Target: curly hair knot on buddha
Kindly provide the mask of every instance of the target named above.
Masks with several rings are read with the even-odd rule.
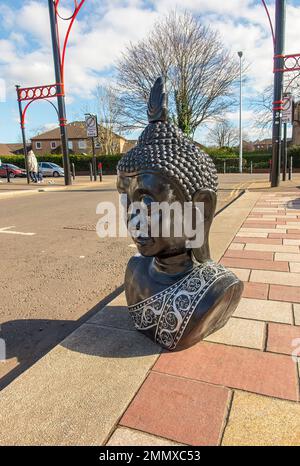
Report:
[[[210,189],[216,192],[218,187],[216,167],[210,157],[203,151],[198,149],[192,141],[186,137],[180,129],[173,124],[166,121],[166,112],[164,107],[164,111],[160,112],[156,110],[156,114],[161,115],[161,120],[155,121],[149,118],[150,122],[139,137],[137,145],[125,154],[119,162],[117,168],[119,173],[129,174],[135,174],[149,170],[153,171],[157,171],[178,183],[182,190],[187,200],[192,200],[194,193],[201,189]],[[165,92],[160,77],[153,86],[157,85],[160,92]],[[155,103],[149,102],[148,107],[155,108]],[[154,95],[161,102],[164,100],[152,92],[152,96]]]

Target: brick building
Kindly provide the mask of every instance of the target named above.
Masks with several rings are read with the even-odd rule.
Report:
[[[115,154],[123,153],[127,151],[135,145],[136,141],[128,140],[122,136],[110,131],[99,125],[99,135],[98,142],[95,140],[96,155],[105,155],[109,152]],[[92,154],[92,143],[91,138],[87,138],[86,131],[85,122],[81,121],[76,121],[68,124],[67,129],[69,144],[69,149],[70,153],[81,154]],[[59,127],[45,132],[31,138],[32,148],[36,155],[42,155],[60,153],[62,152],[61,146],[60,131]],[[109,151],[107,148],[109,145]]]

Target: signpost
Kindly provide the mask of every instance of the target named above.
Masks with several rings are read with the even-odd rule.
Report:
[[[293,97],[291,93],[286,93],[283,97],[283,103],[282,108],[283,106],[282,115],[282,122],[285,123],[293,123],[293,108],[294,106],[293,101]]]
[[[293,124],[294,108],[293,97],[291,93],[285,93],[283,97],[282,110],[283,135],[283,142],[282,146],[283,152],[283,169],[282,180],[286,182],[287,166],[287,124]]]
[[[97,115],[87,114],[86,113],[85,118],[87,137],[91,138],[92,144],[92,151],[93,155],[92,162],[93,169],[94,181],[97,181],[97,167],[96,162],[95,147],[95,143],[94,138],[99,136],[98,135],[98,130]]]

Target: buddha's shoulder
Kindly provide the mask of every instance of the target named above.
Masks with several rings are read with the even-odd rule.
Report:
[[[151,263],[153,258],[152,257],[148,257],[138,254],[132,257],[131,257],[127,265],[126,272],[126,276],[130,276],[134,275],[139,274],[142,272],[144,273],[149,270],[148,269]]]

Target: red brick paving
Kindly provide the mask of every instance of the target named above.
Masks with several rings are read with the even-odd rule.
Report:
[[[252,228],[258,229],[256,228],[267,229],[274,228],[276,227],[276,223],[259,223],[245,222],[243,225],[243,227]]]
[[[269,284],[250,282],[244,282],[244,284],[243,297],[247,298],[262,299],[268,299]]]
[[[284,261],[272,261],[252,259],[246,259],[227,257],[223,257],[220,262],[222,265],[230,267],[241,268],[261,270],[278,271],[284,271],[289,272],[289,266],[288,262]]]
[[[300,232],[297,236],[297,234],[279,233],[269,233],[268,238],[269,240],[269,238],[276,239],[274,238],[281,239],[300,239]]]
[[[276,238],[277,239],[269,238],[255,238],[247,237],[237,236],[233,239],[233,243],[247,243],[266,244],[281,245],[282,243],[282,239]]]
[[[152,372],[148,377],[133,400],[120,422],[121,425],[136,429],[187,444],[194,445],[219,445],[221,433],[227,405],[229,401],[230,391],[224,387],[219,387],[195,381]]]
[[[274,253],[272,252],[255,251],[235,250],[228,249],[224,255],[223,257],[240,258],[251,259],[255,259],[272,261],[274,257]]]
[[[298,222],[299,224],[299,218],[294,218],[286,217],[286,220],[285,221],[290,223],[294,222]]]
[[[295,364],[290,356],[275,354],[249,349],[205,342],[202,342],[191,348],[180,352],[162,354],[154,365],[153,370],[160,372],[229,387],[290,400],[298,400],[298,378]]]
[[[292,351],[294,350],[294,346],[292,346],[292,341],[298,337],[300,342],[300,327],[288,325],[284,325],[275,323],[269,323],[268,328],[267,351],[286,354],[291,355]]]
[[[270,286],[269,295],[269,299],[272,300],[282,301],[296,303],[300,303],[300,285],[299,287],[282,285],[275,285],[271,284]],[[299,275],[299,286],[300,284],[300,273]]]
[[[275,215],[273,216],[280,215],[284,215],[286,214],[285,210],[281,209],[279,210],[276,208],[274,208],[273,211],[258,211],[253,213],[257,214],[256,213],[264,215]],[[264,207],[266,207],[265,205]]]

